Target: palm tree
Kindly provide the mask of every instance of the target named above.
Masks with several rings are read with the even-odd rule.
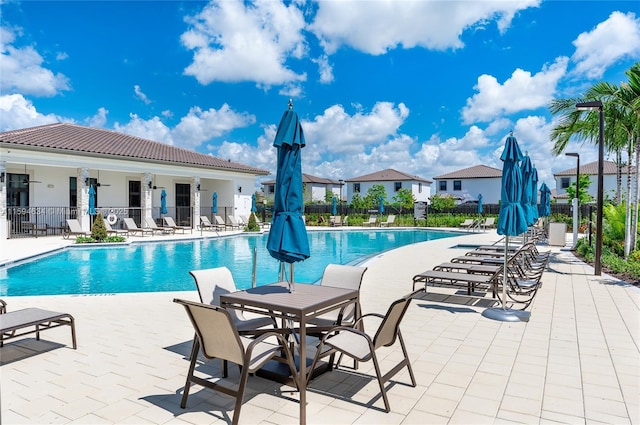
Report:
[[[640,137],[640,64],[636,63],[626,74],[629,78],[629,83],[622,83],[619,87],[614,84],[601,82],[588,89],[583,96],[579,98],[559,99],[553,100],[549,106],[550,112],[554,115],[559,115],[559,123],[552,129],[551,140],[555,142],[551,152],[556,155],[562,154],[570,140],[586,141],[597,143],[599,139],[599,112],[591,111],[586,113],[576,110],[575,105],[582,102],[596,100],[602,101],[605,121],[604,147],[607,151],[616,153],[616,162],[618,166],[618,177],[616,199],[619,204],[621,196],[622,152],[626,150],[628,160],[627,167],[627,234],[625,248],[626,256],[635,245],[635,236],[637,232],[638,196],[638,161]],[[634,151],[636,156],[635,187],[635,197],[631,193],[631,166]],[[632,220],[631,207],[631,202],[635,202],[635,220]]]

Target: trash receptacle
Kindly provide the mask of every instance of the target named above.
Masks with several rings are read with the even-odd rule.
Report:
[[[566,232],[567,227],[566,223],[549,223],[548,234],[548,244],[551,246],[566,246]]]

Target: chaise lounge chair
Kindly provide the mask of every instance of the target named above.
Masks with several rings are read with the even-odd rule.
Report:
[[[104,220],[105,229],[106,229],[108,235],[122,236],[126,236],[128,235],[128,231],[123,229],[113,229],[107,220]]]
[[[484,222],[483,225],[484,229],[491,228],[489,229],[497,227],[496,226],[495,221],[495,217],[487,217]]]
[[[181,230],[183,234],[184,234],[186,230],[189,230],[191,234],[193,229],[189,226],[180,226],[176,224],[173,218],[174,217],[166,216],[163,219],[166,225],[166,227],[174,229],[174,232],[178,230]]]
[[[153,218],[149,217],[145,217],[145,221],[146,225],[147,228],[153,230],[154,233],[170,234],[174,234],[175,233],[175,229],[170,227],[166,227],[158,226]]]
[[[2,347],[5,340],[7,340],[32,333],[36,333],[36,339],[40,340],[40,332],[45,330],[67,325],[71,327],[73,349],[77,349],[74,317],[69,314],[51,311],[35,308],[29,308],[8,312],[6,310],[6,303],[0,299],[0,347]]]
[[[466,219],[466,220],[462,222],[459,226],[459,227],[464,228],[468,230],[470,230],[472,227],[476,222],[474,219]]]
[[[129,234],[129,235],[134,234],[140,234],[140,236],[144,236],[146,234],[154,235],[154,231],[151,229],[138,227],[133,218],[127,217],[123,219],[124,221],[125,226]]]
[[[240,230],[243,226],[234,215],[228,215],[227,217],[227,221],[226,226],[231,228],[231,230],[236,229]]]
[[[380,222],[380,226],[383,227],[388,227],[395,223],[395,215],[389,215],[387,218],[387,220],[383,222]]]
[[[80,222],[76,219],[66,219],[67,224],[68,228],[63,231],[63,238],[68,239],[71,235],[80,236],[89,236],[92,234],[83,230]]]
[[[377,218],[375,215],[371,215],[368,220],[368,221],[363,222],[362,225],[364,227],[371,226],[375,226],[377,223]]]

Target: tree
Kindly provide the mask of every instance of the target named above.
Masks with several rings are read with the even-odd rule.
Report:
[[[376,184],[369,188],[365,197],[365,202],[366,208],[372,209],[374,206],[378,205],[381,197],[382,197],[383,203],[387,198],[385,186],[380,184]]]
[[[97,215],[92,226],[91,233],[92,238],[98,241],[102,241],[107,238],[107,233],[102,214],[97,214]]]
[[[357,193],[352,196],[351,201],[351,208],[355,209],[356,210],[360,210],[365,208],[365,204],[363,198]]]
[[[455,205],[455,199],[450,195],[446,195],[442,196],[438,194],[435,194],[430,197],[431,202],[430,207],[433,211],[439,212],[453,208]]]
[[[332,203],[333,197],[335,196],[332,190],[328,188],[326,188],[325,193],[325,202],[328,203]]]
[[[579,204],[583,205],[593,200],[593,197],[588,193],[588,189],[591,184],[591,179],[588,175],[580,174],[579,195]],[[570,186],[566,188],[566,192],[570,199],[575,198],[576,190],[576,186],[574,181]]]
[[[407,188],[401,188],[392,199],[399,205],[400,214],[402,214],[403,209],[412,209],[414,204],[416,201],[411,190]]]

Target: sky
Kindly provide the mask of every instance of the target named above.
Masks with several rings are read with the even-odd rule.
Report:
[[[576,97],[599,80],[618,84],[628,80],[624,72],[640,59],[640,1],[515,0],[457,1],[399,0],[255,1],[0,1],[0,132],[61,121],[117,131],[265,169],[275,178],[276,152],[272,145],[280,119],[290,100],[302,121],[307,146],[303,150],[303,172],[320,177],[345,180],[389,168],[431,180],[446,173],[481,164],[502,169],[500,158],[505,139],[511,131],[538,171],[539,180],[554,189],[553,173],[576,167],[575,157],[553,156],[549,134],[555,122],[547,107],[552,99]],[[570,143],[566,151],[579,152],[582,165],[598,159],[595,145]]]

